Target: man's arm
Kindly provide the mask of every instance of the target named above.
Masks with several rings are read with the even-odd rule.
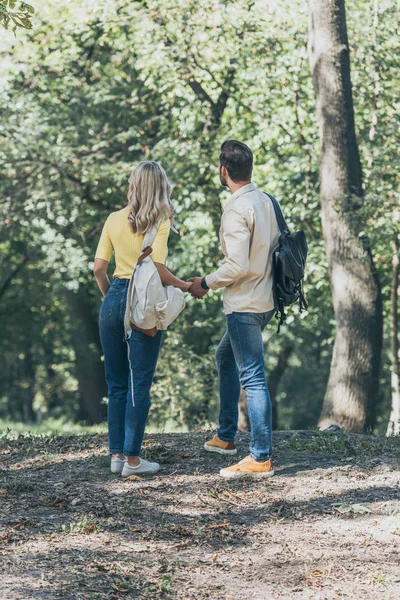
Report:
[[[233,210],[230,210],[222,216],[222,226],[225,248],[225,257],[221,265],[217,270],[206,277],[205,280],[209,288],[214,290],[229,286],[247,274],[249,266],[250,231],[244,216]]]
[[[239,213],[233,210],[230,210],[223,214],[222,221],[222,226],[225,248],[225,257],[220,267],[215,271],[204,278],[206,286],[213,290],[229,286],[247,274],[249,267],[249,255],[250,239],[251,233],[245,218]],[[192,278],[193,284],[190,290],[191,294],[200,299],[208,292],[201,285],[202,277]]]

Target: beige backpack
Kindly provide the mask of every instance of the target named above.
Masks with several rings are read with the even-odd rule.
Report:
[[[151,257],[153,243],[159,227],[159,222],[144,237],[141,254],[133,270],[127,293],[126,306],[124,325],[126,338],[129,338],[133,329],[154,337],[159,330],[166,330],[171,323],[176,319],[185,307],[184,293],[179,289],[172,286],[163,286],[157,269]]]

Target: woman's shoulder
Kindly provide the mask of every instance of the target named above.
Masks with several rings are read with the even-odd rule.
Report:
[[[108,223],[117,223],[127,219],[128,213],[129,211],[127,206],[119,210],[115,211],[114,211],[108,215],[107,220]]]

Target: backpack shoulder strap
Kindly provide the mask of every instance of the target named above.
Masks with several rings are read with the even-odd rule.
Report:
[[[145,235],[143,241],[142,248],[142,252],[147,248],[152,246],[153,243],[158,231],[159,226],[161,221],[158,221]]]
[[[266,193],[266,194],[270,199],[273,205],[279,229],[282,234],[285,231],[289,233],[290,233],[290,231],[287,224],[285,220],[280,206],[277,200],[271,195]]]

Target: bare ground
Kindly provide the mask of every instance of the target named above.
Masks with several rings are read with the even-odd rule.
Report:
[[[104,435],[60,437],[20,436],[16,440],[4,435],[0,440],[0,504],[1,600],[58,599],[70,600],[93,599],[123,600],[132,598],[197,600],[352,599],[397,600],[400,596],[400,540],[399,441],[340,434],[325,436],[309,432],[300,433],[278,432],[275,437],[276,477],[267,480],[227,482],[218,476],[219,467],[232,463],[233,459],[200,451],[209,432],[185,434],[164,434],[147,436],[144,456],[161,461],[162,471],[151,480],[135,479],[124,481],[110,474]],[[239,438],[239,458],[246,455],[248,438],[244,433]]]

